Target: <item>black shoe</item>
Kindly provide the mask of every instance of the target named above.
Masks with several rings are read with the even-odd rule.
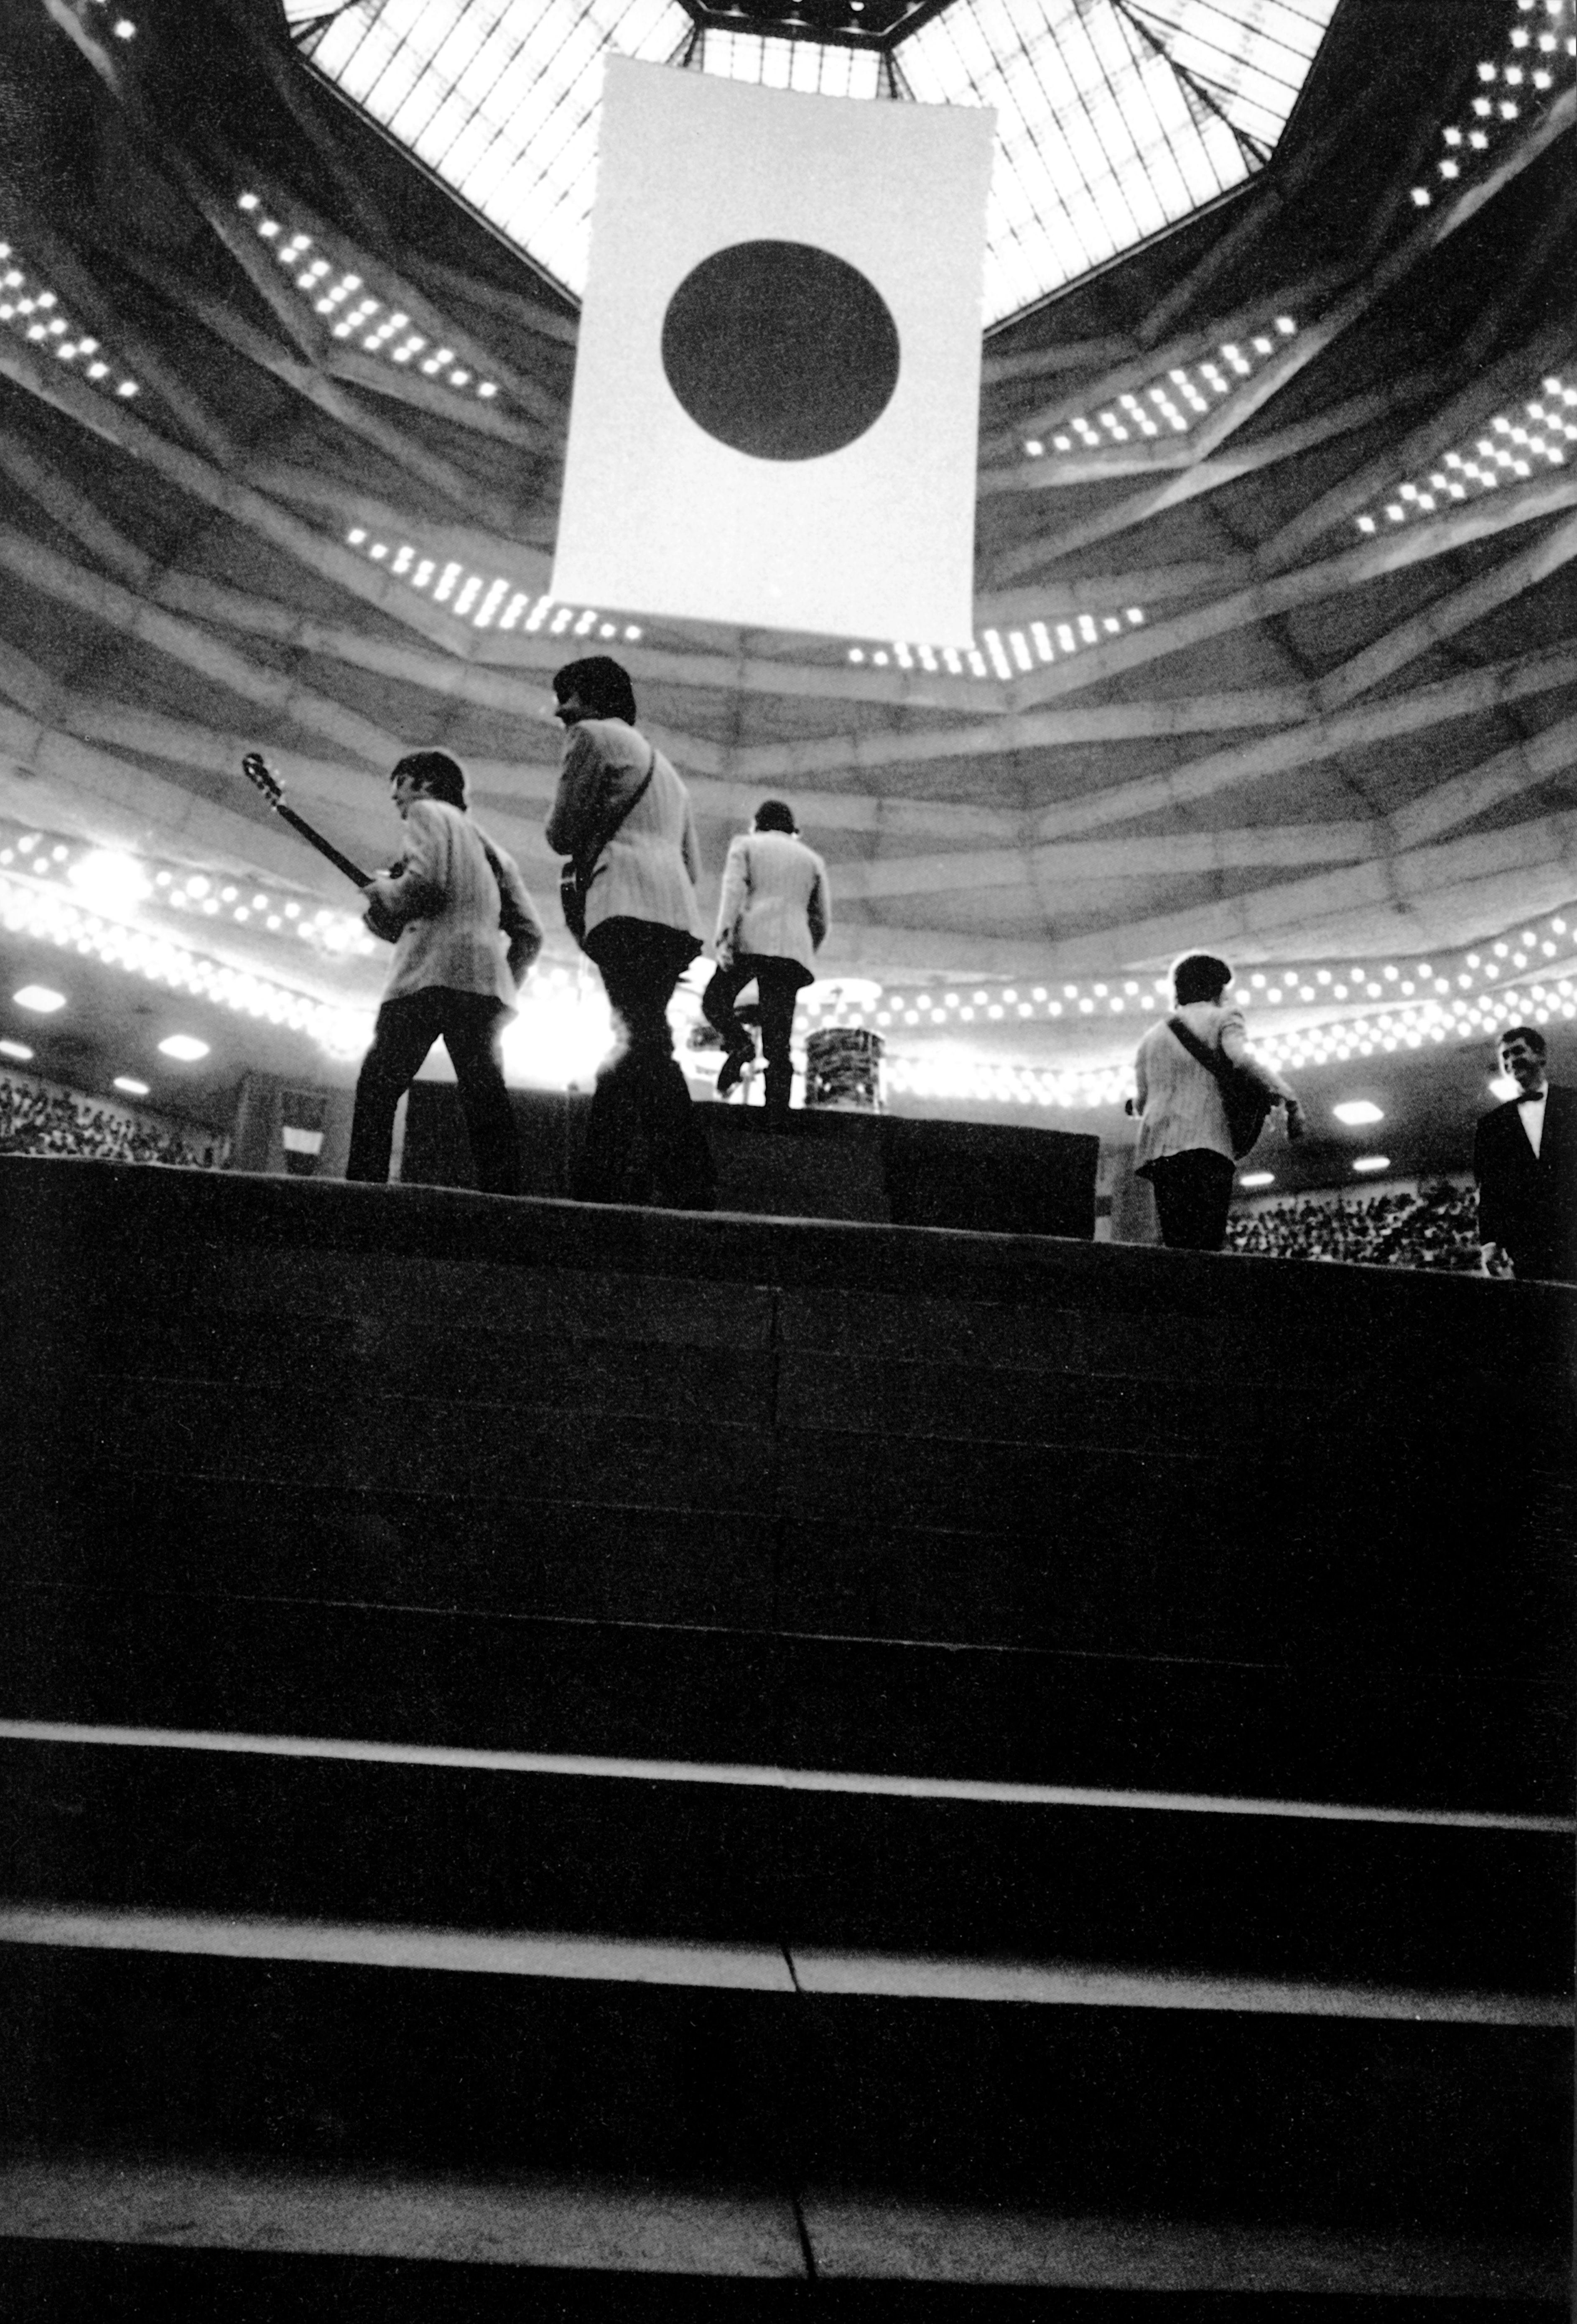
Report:
[[[718,1073],[715,1084],[715,1093],[718,1097],[724,1097],[737,1085],[747,1068],[755,1063],[754,1048],[729,1050]]]

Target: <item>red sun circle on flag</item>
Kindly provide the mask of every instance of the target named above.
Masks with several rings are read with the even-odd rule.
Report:
[[[893,315],[874,285],[856,268],[825,249],[793,242],[755,239],[709,254],[683,280],[669,303],[661,331],[662,370],[676,398],[693,421],[718,442],[757,459],[801,462],[828,456],[856,441],[878,421],[895,392],[899,372],[899,339]]]

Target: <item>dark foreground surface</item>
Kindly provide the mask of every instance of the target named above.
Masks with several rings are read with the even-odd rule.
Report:
[[[1571,2067],[1572,1294],[1560,1290],[874,1224],[590,1210],[567,1204],[6,1159],[0,1166],[5,1640],[0,1704],[7,1874],[0,2282],[20,2314],[492,2316],[529,2288],[533,2316],[872,2313],[889,2297],[914,2315],[1454,2317],[1559,2313],[1566,2279]]]

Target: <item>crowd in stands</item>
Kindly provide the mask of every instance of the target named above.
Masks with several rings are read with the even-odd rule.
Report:
[[[72,1093],[0,1074],[0,1154],[51,1155],[192,1168],[214,1168],[222,1161],[222,1150],[215,1141],[198,1143],[168,1129],[119,1109],[100,1107]]]
[[[1232,1251],[1288,1259],[1303,1259],[1475,1273],[1480,1265],[1473,1186],[1443,1181],[1411,1192],[1396,1192],[1359,1198],[1279,1203],[1237,1213],[1229,1222],[1226,1248]]]

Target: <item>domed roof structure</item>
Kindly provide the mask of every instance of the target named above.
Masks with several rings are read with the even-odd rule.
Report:
[[[325,12],[318,0],[289,0],[300,49],[335,85],[571,292],[583,290],[595,171],[600,62],[608,51],[754,82],[845,97],[989,106],[997,113],[997,160],[988,225],[985,322],[993,325],[1239,188],[1270,159],[1307,77],[1336,0],[632,0],[588,11],[573,0],[380,0]]]

